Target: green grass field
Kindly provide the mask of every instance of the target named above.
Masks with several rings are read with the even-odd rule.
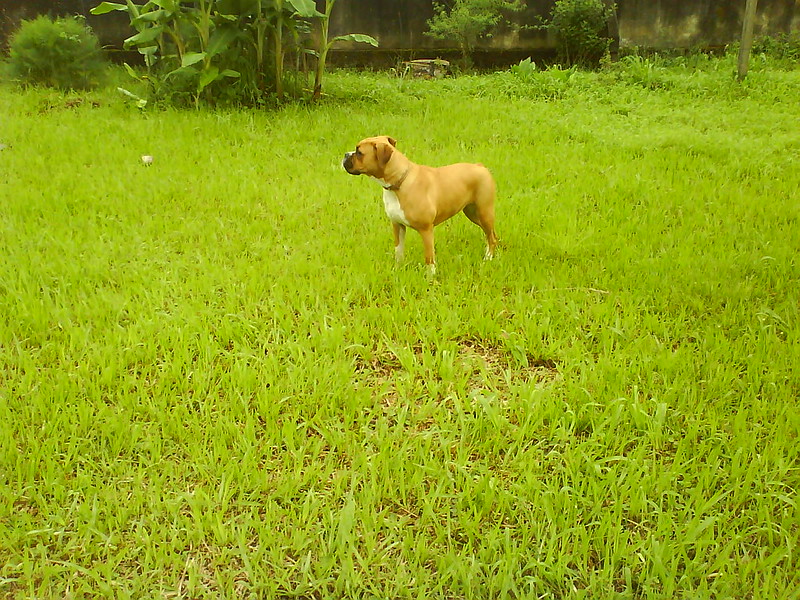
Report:
[[[800,71],[759,67],[740,85],[726,59],[697,68],[640,62],[597,74],[552,70],[526,76],[503,73],[430,82],[339,72],[329,78],[330,97],[319,107],[290,106],[274,112],[138,110],[110,90],[81,96],[0,88],[0,298],[0,596],[7,598],[383,598],[800,599],[800,466],[798,462],[800,367]],[[343,172],[340,157],[362,137],[390,133],[410,159],[430,165],[472,160],[489,166],[498,182],[499,257],[484,263],[482,232],[460,215],[437,229],[437,277],[426,276],[419,237],[410,231],[404,266],[394,266],[391,232],[376,183]]]

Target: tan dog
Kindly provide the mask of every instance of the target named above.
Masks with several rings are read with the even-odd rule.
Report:
[[[406,227],[410,227],[418,231],[423,241],[425,260],[431,272],[435,274],[434,227],[461,211],[484,231],[487,243],[485,256],[487,260],[493,257],[497,241],[494,225],[495,183],[489,170],[480,164],[461,163],[435,168],[413,163],[396,148],[396,140],[387,136],[378,136],[364,139],[357,144],[355,151],[346,153],[342,165],[347,172],[353,175],[369,175],[382,185],[385,211],[393,225],[396,261],[403,259]]]

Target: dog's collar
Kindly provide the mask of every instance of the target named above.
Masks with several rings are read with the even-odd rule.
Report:
[[[387,185],[386,184],[382,184],[385,190],[392,191],[397,191],[405,180],[408,175],[411,168],[410,165],[396,183]]]

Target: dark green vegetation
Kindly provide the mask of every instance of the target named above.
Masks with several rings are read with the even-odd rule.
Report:
[[[316,60],[313,96],[317,100],[321,94],[327,54],[334,41],[349,41],[378,45],[372,37],[361,34],[348,34],[329,39],[328,26],[336,0],[324,0],[324,12],[317,12],[314,0],[199,0],[195,3],[176,0],[151,0],[139,6],[129,0],[125,3],[103,2],[92,10],[93,14],[101,15],[119,11],[127,13],[136,33],[125,40],[125,48],[136,48],[143,56],[148,72],[141,76],[128,69],[135,79],[147,83],[149,98],[177,105],[193,102],[195,106],[227,104],[262,106],[274,99],[284,100],[287,84],[291,85],[295,97],[301,96],[300,66],[307,72],[306,55],[313,54]],[[295,68],[287,72],[286,65],[293,55]],[[312,35],[312,26],[318,22],[320,30],[316,36]]]
[[[9,49],[9,59],[6,68],[6,73],[9,78],[24,85],[44,85],[68,90],[73,89],[87,89],[95,86],[102,82],[108,66],[96,36],[80,19],[70,18],[52,19],[42,16],[30,21],[25,21],[10,40]]]
[[[428,22],[428,30],[426,34],[437,39],[447,40],[456,44],[461,52],[463,63],[465,67],[471,66],[471,56],[477,43],[481,38],[490,37],[498,26],[506,23],[503,15],[521,11],[525,8],[525,3],[520,0],[456,0],[451,3],[433,2],[434,15]]]
[[[557,0],[552,11],[552,17],[549,26],[556,38],[560,58],[566,65],[597,66],[609,50],[611,40],[609,35],[608,24],[614,10],[613,5],[600,0]]]
[[[672,61],[633,59],[600,73],[534,69],[433,82],[338,72],[329,79],[330,97],[313,110],[295,105],[273,112],[140,111],[112,92],[82,96],[2,88],[0,252],[0,593],[9,598],[117,597],[122,598],[797,598],[798,584],[798,418],[800,190],[800,74],[757,58],[744,85],[736,84],[732,59],[690,58]],[[346,175],[338,163],[359,138],[377,133],[393,134],[408,157],[431,165],[471,159],[490,166],[499,185],[498,230],[504,245],[497,260],[484,264],[481,232],[463,218],[437,229],[438,277],[431,282],[424,273],[419,240],[410,234],[406,265],[394,268],[391,235],[375,182]]]

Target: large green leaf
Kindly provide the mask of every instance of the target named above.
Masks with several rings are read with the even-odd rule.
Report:
[[[163,22],[172,17],[173,13],[163,9],[159,9],[152,11],[141,14],[139,17],[132,19],[131,24],[135,26],[140,25],[144,25],[159,22]]]
[[[198,83],[198,91],[202,91],[206,87],[213,82],[219,77],[219,69],[213,65],[201,73]]]
[[[234,26],[219,26],[212,34],[206,51],[211,58],[227,50],[236,37],[240,34],[240,30]]]
[[[140,14],[140,6],[135,5],[131,0],[126,0],[127,8],[128,6],[128,11],[132,18],[138,18]]]
[[[302,18],[320,18],[325,16],[324,14],[317,11],[314,0],[286,0],[286,4],[290,6],[294,10],[296,14]]]
[[[196,74],[200,72],[196,66],[191,66],[183,67],[183,66],[178,68],[171,71],[164,76],[165,81],[172,76],[181,73],[191,73]]]
[[[195,64],[205,59],[207,54],[204,52],[199,53],[187,53],[183,55],[181,63],[181,67],[187,67]]]
[[[379,45],[378,41],[374,38],[368,35],[364,34],[351,33],[349,34],[338,36],[332,39],[331,43],[339,41],[351,42],[366,43],[376,47]]]
[[[128,12],[128,6],[124,4],[115,3],[111,2],[103,2],[90,10],[90,13],[94,15],[101,15],[109,13],[113,11],[121,11]]]
[[[163,26],[159,26],[151,27],[144,30],[135,35],[128,38],[124,41],[124,47],[127,48],[131,46],[142,45],[148,45],[159,37],[163,31]]]

